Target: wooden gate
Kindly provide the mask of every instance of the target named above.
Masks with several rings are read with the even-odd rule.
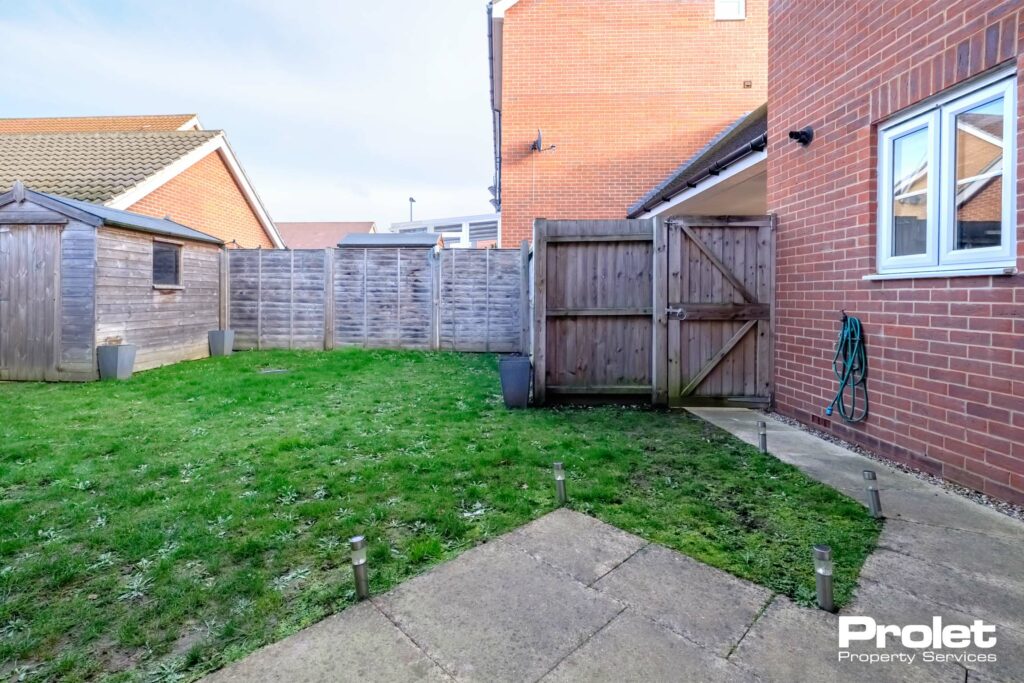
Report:
[[[59,337],[57,297],[59,293],[59,274],[61,225],[0,225],[0,380],[58,380],[57,368]]]
[[[552,397],[641,397],[657,405],[769,405],[772,397],[772,322],[774,233],[772,217],[682,217],[669,220],[565,221],[535,221],[533,350],[535,403],[542,404]]]
[[[651,375],[654,249],[652,220],[582,221],[536,221],[535,226],[534,263],[534,399],[543,404],[548,396],[651,396],[652,387]]]
[[[668,263],[666,271],[667,377],[668,402],[672,405],[696,405],[719,404],[768,405],[772,397],[773,222],[771,217],[681,217],[669,220],[662,228]]]

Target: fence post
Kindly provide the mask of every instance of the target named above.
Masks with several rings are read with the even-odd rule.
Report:
[[[331,350],[335,348],[335,322],[334,281],[334,248],[326,248],[324,252],[324,297],[323,301],[324,311],[324,350]]]
[[[262,249],[257,249],[257,256],[258,265],[257,270],[257,304],[256,308],[257,322],[257,350],[262,350],[262,286],[263,282],[262,277]]]
[[[289,280],[289,314],[288,337],[288,347],[290,351],[293,347],[294,321],[294,287],[295,251],[290,249]]]
[[[667,303],[668,273],[667,228],[664,221],[658,218],[653,218],[652,284],[653,288],[652,305],[652,329],[653,333],[651,366],[652,380],[652,404],[656,406],[668,405],[668,364]]]
[[[221,248],[220,257],[220,281],[219,285],[220,293],[219,325],[221,330],[225,330],[230,328],[230,257],[226,246]]]
[[[396,322],[397,344],[399,349],[403,348],[402,339],[402,321],[401,312],[402,290],[403,286],[402,277],[402,248],[396,248],[397,261],[396,259],[397,267],[396,314]]]
[[[433,350],[439,350],[440,346],[440,340],[441,294],[440,290],[441,286],[443,262],[443,250],[437,249],[431,251],[431,273],[432,305],[430,325],[430,348]]]
[[[530,356],[530,289],[529,274],[530,248],[529,241],[524,239],[521,243],[520,248],[521,261],[520,288],[520,352]]]
[[[491,249],[485,249],[485,352],[490,352],[490,253]]]
[[[547,288],[546,283],[547,219],[539,218],[534,220],[534,324],[533,347],[534,383],[534,402],[538,405],[545,403],[546,385],[546,298]]]

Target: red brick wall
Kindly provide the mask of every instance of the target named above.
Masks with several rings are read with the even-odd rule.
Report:
[[[871,414],[866,422],[853,427],[832,419],[830,431],[891,457],[1000,498],[1024,502],[1024,278],[1002,276],[862,281],[875,267],[876,124],[887,116],[997,65],[1022,61],[1022,4],[1003,0],[770,0],[768,207],[780,217],[777,239],[777,410],[805,421],[823,414],[837,387],[830,366],[841,308],[862,318],[867,338]],[[805,149],[787,139],[787,131],[807,125],[815,127],[815,141]],[[1024,268],[1024,215],[1018,202],[1018,268]],[[1018,152],[1018,192],[1024,191],[1024,153]],[[1018,120],[1018,151],[1024,138],[1024,126]]]
[[[128,210],[147,215],[162,217],[169,215],[175,221],[228,242],[235,240],[244,248],[274,248],[273,243],[263,228],[241,190],[235,182],[219,152],[214,151],[195,164],[131,206]]]
[[[566,219],[624,218],[629,207],[727,125],[766,101],[767,0],[748,0],[746,21],[714,21],[714,0],[522,0],[507,12],[504,23],[502,115],[502,246],[509,247],[531,237],[533,218]],[[529,151],[539,129],[543,129],[545,145],[555,144],[558,149],[540,154]]]

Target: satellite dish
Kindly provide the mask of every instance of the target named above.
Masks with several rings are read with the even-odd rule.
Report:
[[[531,149],[538,152],[543,151],[543,142],[542,131],[538,128],[538,133],[536,139],[532,145]]]

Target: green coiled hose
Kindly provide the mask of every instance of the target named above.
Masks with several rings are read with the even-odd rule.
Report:
[[[826,410],[826,415],[831,416],[835,407],[846,423],[855,423],[863,421],[868,414],[867,373],[867,355],[863,335],[861,322],[858,318],[847,315],[844,310],[841,321],[841,328],[832,365],[835,374],[839,382],[839,386],[836,396]]]

